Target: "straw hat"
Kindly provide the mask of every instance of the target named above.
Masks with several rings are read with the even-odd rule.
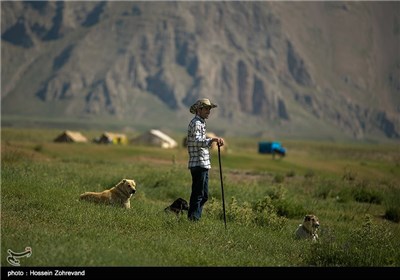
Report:
[[[194,114],[196,113],[197,109],[205,107],[213,108],[217,107],[217,105],[210,102],[210,100],[206,98],[203,98],[198,100],[190,107],[190,111],[193,115]]]

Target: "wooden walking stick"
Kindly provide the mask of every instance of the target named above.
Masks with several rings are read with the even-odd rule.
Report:
[[[222,168],[221,161],[220,150],[220,146],[218,142],[218,153],[219,165],[220,177],[221,185],[222,197],[223,211],[223,215],[224,219],[225,229],[227,229],[226,218],[225,207],[224,190],[223,185]]]

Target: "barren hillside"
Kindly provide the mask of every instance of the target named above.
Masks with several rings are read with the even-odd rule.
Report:
[[[212,129],[222,135],[250,135],[274,138],[282,137],[305,138],[400,139],[400,2],[324,2],[236,2],[169,2],[147,2],[125,1],[121,2],[29,1],[24,2],[2,1],[1,6],[1,83],[2,117],[49,118],[87,120],[102,122],[114,121],[123,126],[160,127],[184,131],[191,116],[187,108],[199,97],[208,97],[220,106],[212,112],[209,124]]]

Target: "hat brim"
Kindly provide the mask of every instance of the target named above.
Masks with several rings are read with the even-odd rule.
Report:
[[[205,103],[200,104],[197,102],[190,107],[190,112],[193,114],[195,114],[198,108],[203,108],[207,107],[211,109],[214,108],[218,107],[217,105],[210,102],[210,104],[203,104]]]

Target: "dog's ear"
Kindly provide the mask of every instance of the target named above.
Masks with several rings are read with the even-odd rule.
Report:
[[[123,183],[126,183],[126,179],[123,179]]]
[[[308,215],[307,214],[304,218],[305,221],[310,221],[311,219],[312,218]]]

